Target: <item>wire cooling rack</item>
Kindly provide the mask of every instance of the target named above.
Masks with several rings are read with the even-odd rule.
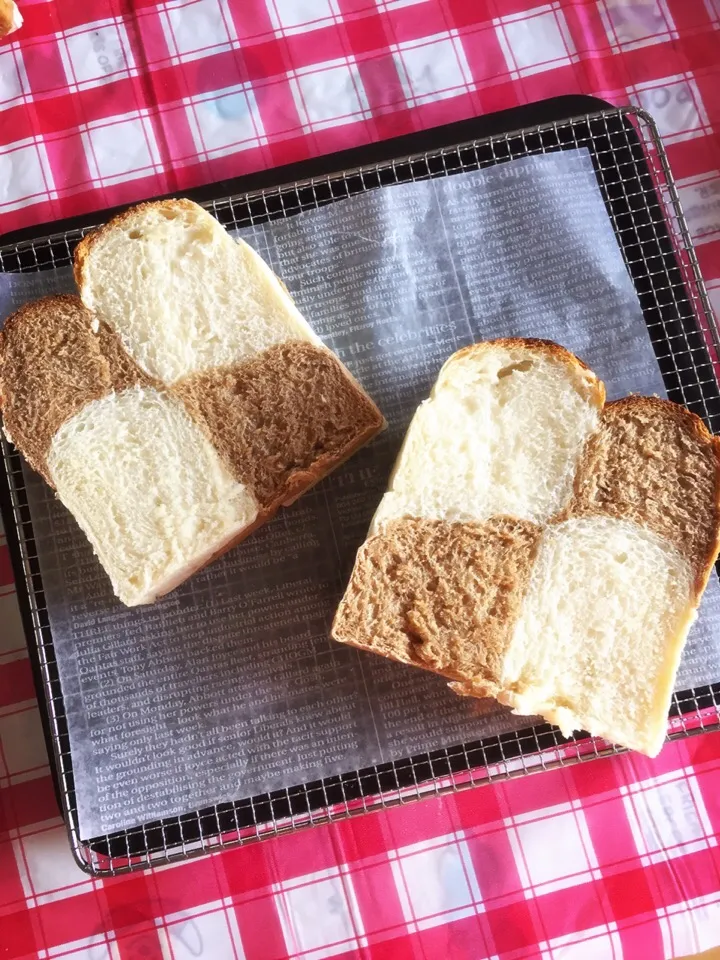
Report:
[[[226,227],[241,227],[290,216],[363,192],[398,183],[453,175],[534,154],[584,147],[589,150],[612,223],[640,301],[669,396],[700,414],[713,432],[720,432],[720,392],[715,370],[720,340],[664,151],[652,118],[639,109],[608,110],[293,183],[205,204]],[[85,842],[78,835],[72,767],[63,700],[19,455],[2,439],[0,444],[6,475],[5,503],[8,540],[21,576],[17,586],[27,622],[29,644],[44,692],[48,732],[54,756],[57,785],[75,857],[82,868],[93,875],[108,875],[192,856],[212,849],[251,841],[436,794],[586,760],[616,752],[618,748],[587,736],[565,741],[557,729],[546,724],[293,787],[209,808]],[[0,249],[0,270],[36,271],[69,265],[83,231],[77,230]],[[674,695],[668,735],[673,739],[720,728],[720,687],[720,682]]]

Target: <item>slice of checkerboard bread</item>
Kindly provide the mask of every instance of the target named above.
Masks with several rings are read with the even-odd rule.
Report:
[[[574,356],[553,343],[529,340],[501,340],[473,345],[452,356],[443,367],[429,399],[418,408],[333,624],[334,639],[445,675],[458,694],[495,697],[521,714],[541,715],[568,734],[580,729],[654,756],[661,750],[675,675],[687,633],[718,552],[720,531],[720,445],[696,415],[666,400],[633,396],[605,405],[603,384]]]
[[[274,273],[246,243],[235,241],[211,215],[189,200],[170,200],[137,206],[83,240],[75,253],[75,277],[83,302],[114,331],[140,369],[167,386],[204,430],[233,476],[255,495],[264,520],[290,503],[368,441],[384,426],[382,415],[334,354],[322,345]]]
[[[143,205],[111,223],[80,246],[75,270],[86,306],[76,297],[52,297],[26,306],[7,321],[0,343],[0,403],[5,431],[73,513],[93,545],[121,600],[129,605],[153,602],[255,529],[357,449],[384,425],[381,415],[333,354],[319,343],[274,275],[246,245],[237,245],[211,216],[185,200]]]
[[[235,480],[204,433],[175,398],[137,367],[113,332],[95,319],[76,296],[57,296],[30,303],[11,316],[0,333],[0,404],[6,436],[19,447],[29,464],[50,484],[84,530],[122,602],[131,605],[150,602],[178,584],[245,533],[258,517],[259,507],[251,491]]]

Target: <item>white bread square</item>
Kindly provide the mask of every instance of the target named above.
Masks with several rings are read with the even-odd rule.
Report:
[[[77,414],[63,424],[54,437],[48,458],[50,477],[62,502],[68,507],[87,536],[111,580],[116,595],[128,606],[149,603],[171,590],[239,537],[255,520],[260,509],[252,493],[233,479],[202,432],[175,400],[151,388],[135,387],[86,404]]]
[[[98,314],[117,332],[129,354],[145,373],[169,385],[189,375],[250,358],[277,344],[294,339],[321,343],[274,273],[246,242],[234,240],[218,221],[198,205],[185,200],[140,204],[84,240],[76,255],[75,276],[85,307]]]
[[[687,633],[694,620],[693,577],[689,564],[671,543],[639,525],[607,516],[575,518],[545,528],[522,607],[505,658],[499,699],[523,715],[541,715],[557,724],[566,736],[581,729],[650,755],[657,755],[665,738],[669,700]]]
[[[453,520],[481,520],[502,514],[541,523],[558,510],[569,497],[576,464],[588,435],[595,429],[604,399],[604,389],[596,377],[565,350],[537,345],[531,353],[523,343],[507,340],[485,350],[482,343],[456,353],[444,364],[429,398],[418,407],[409,428],[389,484],[371,526],[371,533],[378,532],[387,521],[406,516]]]

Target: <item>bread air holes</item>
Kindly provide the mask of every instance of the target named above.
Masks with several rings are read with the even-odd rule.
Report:
[[[191,243],[196,244],[211,244],[213,240],[213,232],[210,226],[203,224],[188,228],[187,240]]]
[[[127,235],[129,239],[137,240],[138,239],[143,239],[145,236],[144,231],[134,228],[129,231]]]
[[[500,380],[509,376],[514,372],[527,372],[533,365],[533,360],[527,359],[522,361],[504,366],[497,372],[497,379]]]

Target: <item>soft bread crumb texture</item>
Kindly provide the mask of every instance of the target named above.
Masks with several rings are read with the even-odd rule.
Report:
[[[577,471],[573,495],[566,512],[567,516],[597,515],[628,519],[644,525],[671,542],[692,563],[698,589],[702,591],[717,553],[720,524],[720,480],[717,463],[717,444],[698,417],[676,404],[654,397],[631,396],[608,404],[603,411],[597,431],[590,437]]]
[[[472,345],[451,357],[442,369],[429,399],[420,405],[413,418],[387,491],[372,522],[371,533],[378,533],[389,520],[409,515],[446,520],[481,520],[502,514],[538,523],[547,519],[565,504],[571,492],[576,463],[591,432],[596,428],[605,393],[600,381],[567,351],[543,341],[505,341]]]
[[[293,340],[270,348],[255,358],[190,376],[176,383],[173,389],[196,421],[205,425],[209,437],[235,478],[252,490],[262,506],[267,509],[291,501],[380,430],[385,422],[374,404],[355,383],[338,359],[325,347],[299,340]]]
[[[186,578],[254,522],[260,508],[251,491],[234,480],[207,439],[177,401],[151,388],[135,387],[86,404],[58,430],[52,441],[47,459],[50,476],[60,499],[73,513],[109,575],[116,594],[128,606],[151,602]]]
[[[513,706],[517,713],[550,717],[568,737],[577,728],[653,755],[659,752],[666,732],[667,707],[682,648],[696,612],[692,597],[693,575],[689,564],[672,543],[638,524],[596,515],[549,526],[544,530],[530,580],[503,664],[500,679],[501,701]]]
[[[114,390],[121,390],[136,384],[151,384],[150,380],[126,354],[116,334],[102,324],[95,334],[93,327],[95,319],[76,295],[46,297],[28,304],[9,317],[0,335],[0,399],[5,434],[11,436],[31,466],[51,483],[46,461],[51,442],[59,427],[91,401],[99,399]]]
[[[102,317],[119,335],[127,351],[145,372],[169,385],[186,376],[215,367],[226,366],[257,355],[276,344],[292,339],[321,343],[269,267],[245,242],[234,240],[217,220],[197,205],[184,199],[138,205],[82,241],[76,254],[75,275],[84,304]]]
[[[530,522],[508,518],[494,518],[484,522],[453,522],[415,518],[405,518],[388,522],[381,533],[370,537],[359,551],[351,582],[338,610],[333,627],[334,638],[404,662],[419,665],[453,678],[473,677],[476,683],[483,682],[488,695],[499,692],[498,679],[533,563],[542,528]]]

